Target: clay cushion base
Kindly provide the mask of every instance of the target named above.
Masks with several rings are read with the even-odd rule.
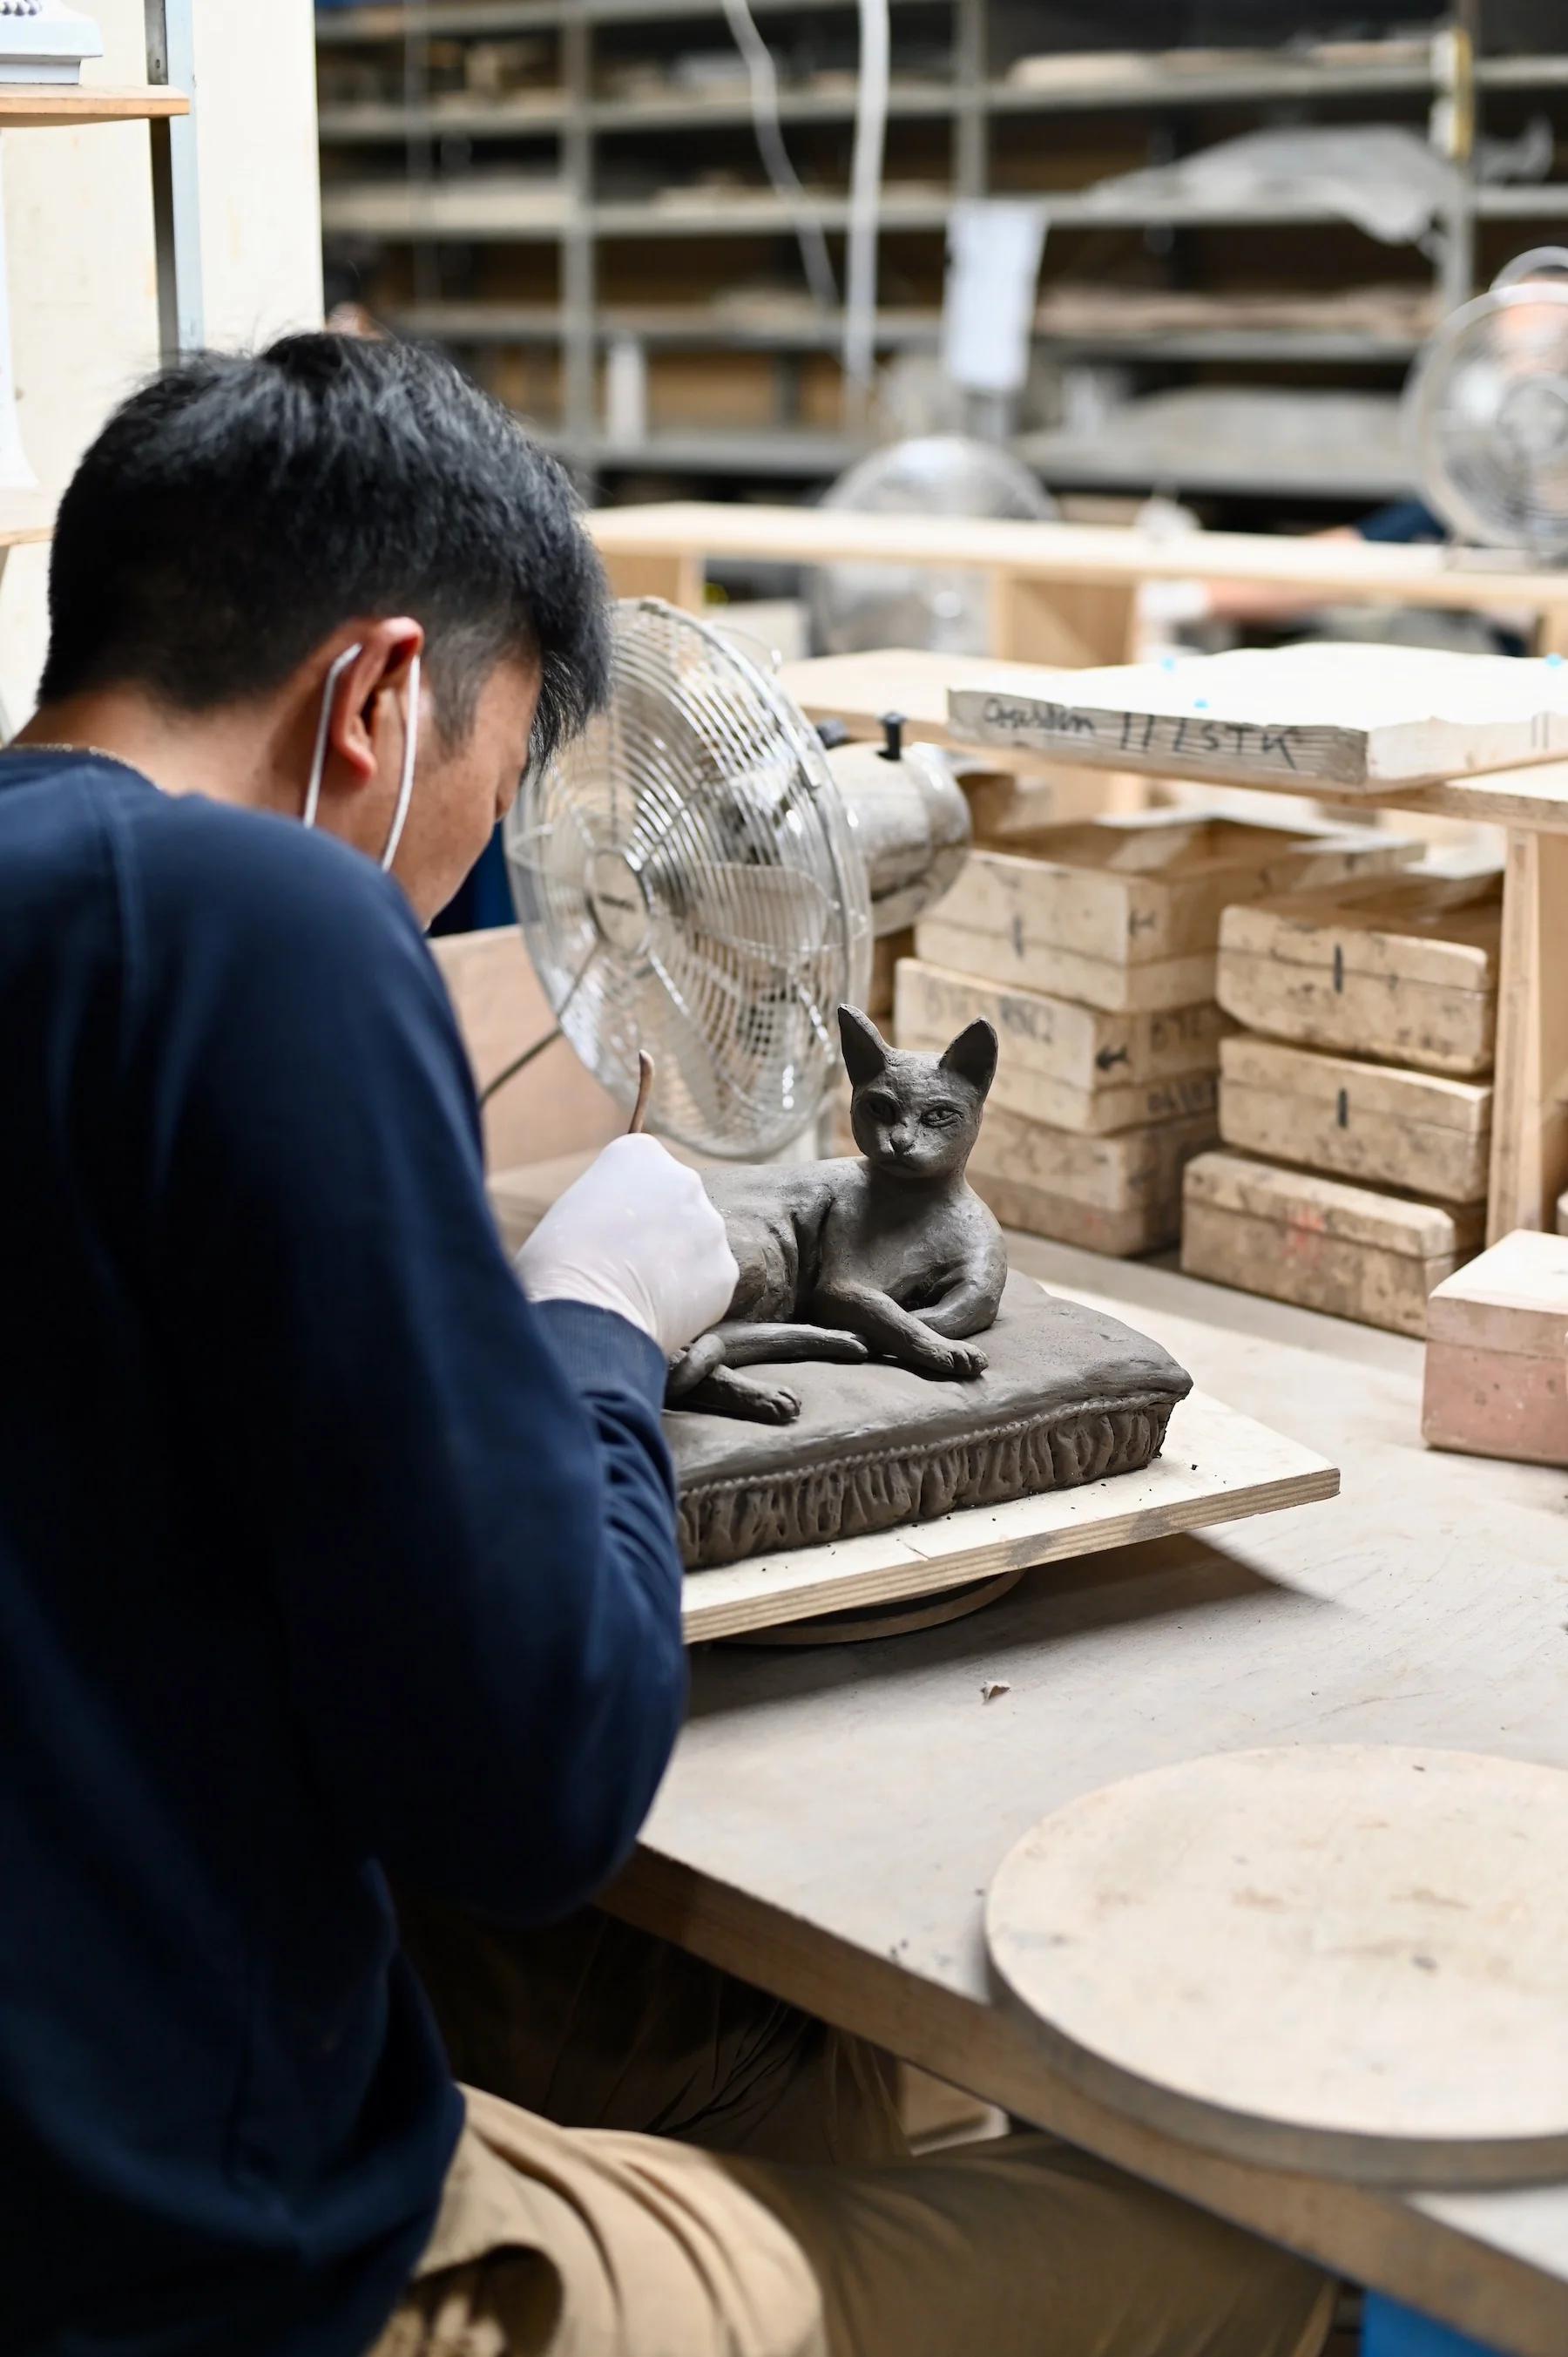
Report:
[[[757,1372],[798,1393],[803,1412],[792,1426],[764,1426],[676,1410],[663,1417],[679,1481],[682,1558],[693,1570],[873,1532],[1140,1469],[1158,1455],[1171,1412],[1191,1388],[1191,1378],[1161,1346],[1100,1311],[1047,1294],[1030,1279],[1010,1275],[998,1320],[977,1342],[989,1357],[987,1372],[971,1383],[931,1382],[897,1367],[808,1364]]]

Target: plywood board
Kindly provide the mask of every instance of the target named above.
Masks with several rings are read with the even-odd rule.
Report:
[[[1402,2187],[1493,2186],[1561,2179],[1568,2170],[1568,1894],[1541,1860],[1568,1855],[1568,1772],[1529,1761],[1388,1746],[1300,1746],[1179,1761],[1079,1796],[1042,1821],[1009,1852],[989,1889],[985,1926],[992,1961],[1066,2075],[1120,2111],[1242,2161]]]
[[[947,718],[945,684],[974,686],[988,693],[1027,697],[1040,693],[1043,677],[1035,666],[973,657],[938,657],[897,651],[813,659],[787,669],[789,689],[813,721],[840,717],[857,733],[872,733],[877,712],[896,707],[908,692],[913,712],[910,734],[1046,786],[1052,800],[1040,817],[1054,821],[1104,809],[1136,809],[1135,791],[1159,795],[1158,783],[1131,772],[1069,766],[1025,745],[980,748],[957,739]],[[1423,818],[1434,817],[1545,833],[1568,833],[1568,760],[1550,760],[1416,787],[1379,789],[1377,805]],[[1309,789],[1314,799],[1354,805],[1368,799],[1361,788],[1337,786],[1320,780]],[[983,792],[976,805],[976,839],[986,839],[996,823]],[[1303,791],[1288,776],[1253,781],[1293,797]],[[1075,780],[1080,795],[1099,782],[1100,797],[1070,802],[1069,781]],[[1013,823],[1003,816],[997,834],[1014,833]],[[1277,540],[1256,546],[1294,545]]]
[[[1222,920],[1216,988],[1221,1006],[1245,1027],[1287,1039],[1466,1078],[1487,1072],[1495,1046],[1502,913],[1500,879],[1493,874],[1462,879],[1414,875],[1359,882],[1333,891],[1230,907]]]
[[[1307,793],[1319,782],[1343,791],[1423,786],[1474,773],[1511,768],[1568,755],[1568,672],[1544,660],[1461,654],[1420,648],[1315,642],[1285,648],[1062,672],[1028,693],[972,685],[949,689],[949,722],[955,740],[990,748],[1027,749],[1084,765],[1212,780],[1282,785]]]
[[[1418,1338],[1424,1333],[1428,1294],[1481,1244],[1482,1209],[1424,1202],[1221,1151],[1197,1157],[1186,1168],[1181,1219],[1181,1259],[1185,1274]]]
[[[995,675],[994,659],[962,655],[933,656],[929,650],[887,649],[866,653],[808,658],[780,666],[779,682],[811,722],[838,721],[856,738],[881,738],[885,716],[895,712],[904,718],[906,740],[952,746],[947,709],[948,686],[966,683],[983,685]],[[1027,748],[1016,754],[1004,748],[982,760],[972,748],[961,748],[976,776],[963,780],[970,796],[977,839],[1016,833],[1021,826],[1069,821],[1112,809],[1139,809],[1149,800],[1146,780],[1133,773],[1086,773],[1081,765],[1047,762]],[[1004,783],[1009,773],[1022,770],[1025,780],[1010,793]]]
[[[1316,1455],[1197,1391],[1175,1411],[1164,1453],[1143,1471],[867,1537],[688,1575],[682,1620],[688,1642],[739,1634],[829,1611],[931,1594],[1013,1569],[1066,1561],[1133,1542],[1205,1527],[1332,1497],[1339,1486],[1337,1470]]]
[[[1484,1202],[1487,1193],[1492,1106],[1491,1086],[1343,1057],[1240,1035],[1222,1042],[1219,1122],[1225,1145],[1328,1174],[1398,1188],[1455,1203]]]
[[[1219,1041],[1229,1024],[1213,1001],[1144,1016],[1116,1016],[1064,998],[1000,985],[907,958],[897,965],[894,1033],[900,1048],[939,1053],[971,1020],[987,1018],[998,1031],[1003,1049],[989,1104],[1029,1120],[1097,1135],[1215,1109]]]

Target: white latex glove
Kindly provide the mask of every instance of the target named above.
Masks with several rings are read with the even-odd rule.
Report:
[[[725,1317],[739,1275],[721,1218],[695,1173],[678,1162],[653,1138],[639,1134],[613,1141],[546,1213],[518,1255],[516,1268],[531,1300],[569,1299],[611,1310],[641,1328],[669,1358]]]

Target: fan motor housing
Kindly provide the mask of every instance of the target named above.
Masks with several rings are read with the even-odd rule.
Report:
[[[650,909],[647,888],[637,861],[619,848],[594,851],[587,862],[585,888],[590,916],[606,943],[623,957],[640,958],[648,952],[650,930]]]

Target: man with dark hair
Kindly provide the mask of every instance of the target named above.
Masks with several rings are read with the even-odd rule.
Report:
[[[59,514],[42,706],[0,764],[0,1017],[7,1059],[0,1158],[0,2174],[7,2248],[0,2345],[6,2357],[767,2357],[1098,2348],[1111,2357],[1307,2357],[1320,2336],[1326,2291],[1310,2269],[1038,2138],[933,2165],[785,2171],[757,2158],[794,2096],[885,2115],[855,2050],[736,1996],[757,2040],[717,2025],[724,2068],[682,2112],[659,2093],[660,2060],[732,1986],[676,1973],[641,2048],[638,2126],[676,2123],[748,2156],[560,2126],[456,2084],[398,1935],[384,1878],[513,1927],[569,1916],[625,1857],[667,1760],[684,1695],[673,1494],[659,1420],[666,1358],[724,1313],[736,1265],[700,1183],[647,1138],[611,1146],[509,1268],[486,1206],[472,1081],[419,924],[449,897],[518,781],[604,697],[607,646],[601,575],[564,477],[446,362],[412,348],[304,335],[254,358],[191,360],[128,401],[85,457]],[[583,1917],[541,1965],[539,2006],[648,1965],[583,2072],[637,2083],[634,1996],[658,2000],[662,1952],[581,1953]],[[563,2082],[557,2114],[592,2108]]]

